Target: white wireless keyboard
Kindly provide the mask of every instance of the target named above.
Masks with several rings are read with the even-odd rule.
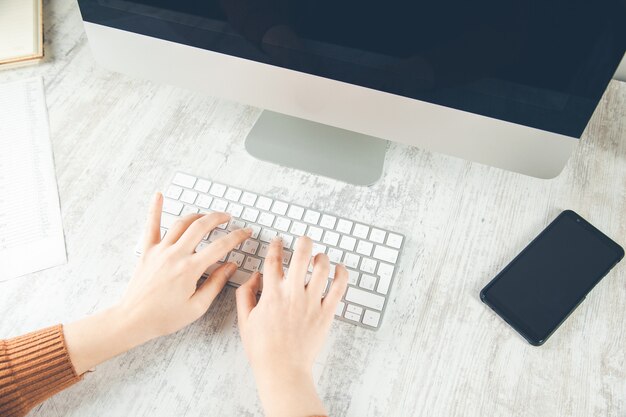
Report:
[[[242,285],[257,270],[262,272],[263,264],[270,242],[276,235],[282,236],[284,249],[283,265],[288,270],[296,238],[305,235],[313,240],[313,255],[324,252],[330,258],[331,268],[324,295],[334,275],[335,264],[344,263],[349,273],[349,285],[335,313],[338,319],[374,330],[380,326],[404,239],[403,235],[325,213],[205,179],[182,173],[176,173],[164,196],[161,229],[162,237],[167,233],[167,229],[181,216],[192,213],[206,213],[214,211],[229,212],[232,217],[229,223],[221,225],[210,234],[198,245],[198,251],[214,240],[236,229],[247,227],[253,228],[252,237],[240,245],[221,260],[236,263],[239,268],[228,283],[234,286]],[[208,275],[220,264],[216,264],[207,270]]]

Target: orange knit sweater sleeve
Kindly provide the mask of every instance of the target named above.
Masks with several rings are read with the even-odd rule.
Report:
[[[36,405],[62,390],[72,385],[81,379],[76,373],[70,360],[65,344],[62,325],[57,325],[8,340],[0,340],[0,417],[13,417],[24,416]]]

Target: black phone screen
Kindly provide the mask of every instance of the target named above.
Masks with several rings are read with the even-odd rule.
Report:
[[[481,299],[490,306],[532,344],[539,345],[557,328],[596,285],[625,254],[622,248],[574,212],[569,210],[563,212],[500,273],[481,291]]]

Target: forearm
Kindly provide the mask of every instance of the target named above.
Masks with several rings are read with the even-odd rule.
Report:
[[[80,378],[73,368],[68,356],[64,341],[62,326],[58,325],[8,340],[0,340],[0,415],[4,417],[18,417],[26,415],[31,408],[53,395],[77,382]]]
[[[292,417],[325,416],[326,412],[324,407],[316,391],[311,372],[294,370],[294,371],[255,372],[259,395],[267,417]]]
[[[109,359],[127,351],[147,341],[152,337],[144,332],[139,326],[135,325],[133,317],[119,307],[113,307],[64,326],[65,339],[70,358],[76,371],[80,375],[92,368]]]

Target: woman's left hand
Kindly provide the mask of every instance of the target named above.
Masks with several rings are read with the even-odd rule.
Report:
[[[206,270],[238,245],[251,236],[251,230],[243,229],[234,231],[223,237],[214,241],[196,253],[196,248],[204,236],[220,225],[231,220],[227,213],[195,214],[182,217],[174,223],[161,240],[160,224],[163,196],[157,192],[151,207],[144,239],[142,254],[126,292],[119,304],[109,309],[77,322],[64,326],[64,333],[70,357],[78,374],[82,373],[105,360],[154,338],[177,331],[199,318],[206,312],[217,295],[238,267],[232,263],[225,263],[215,270],[207,280],[198,287],[198,280]]]

